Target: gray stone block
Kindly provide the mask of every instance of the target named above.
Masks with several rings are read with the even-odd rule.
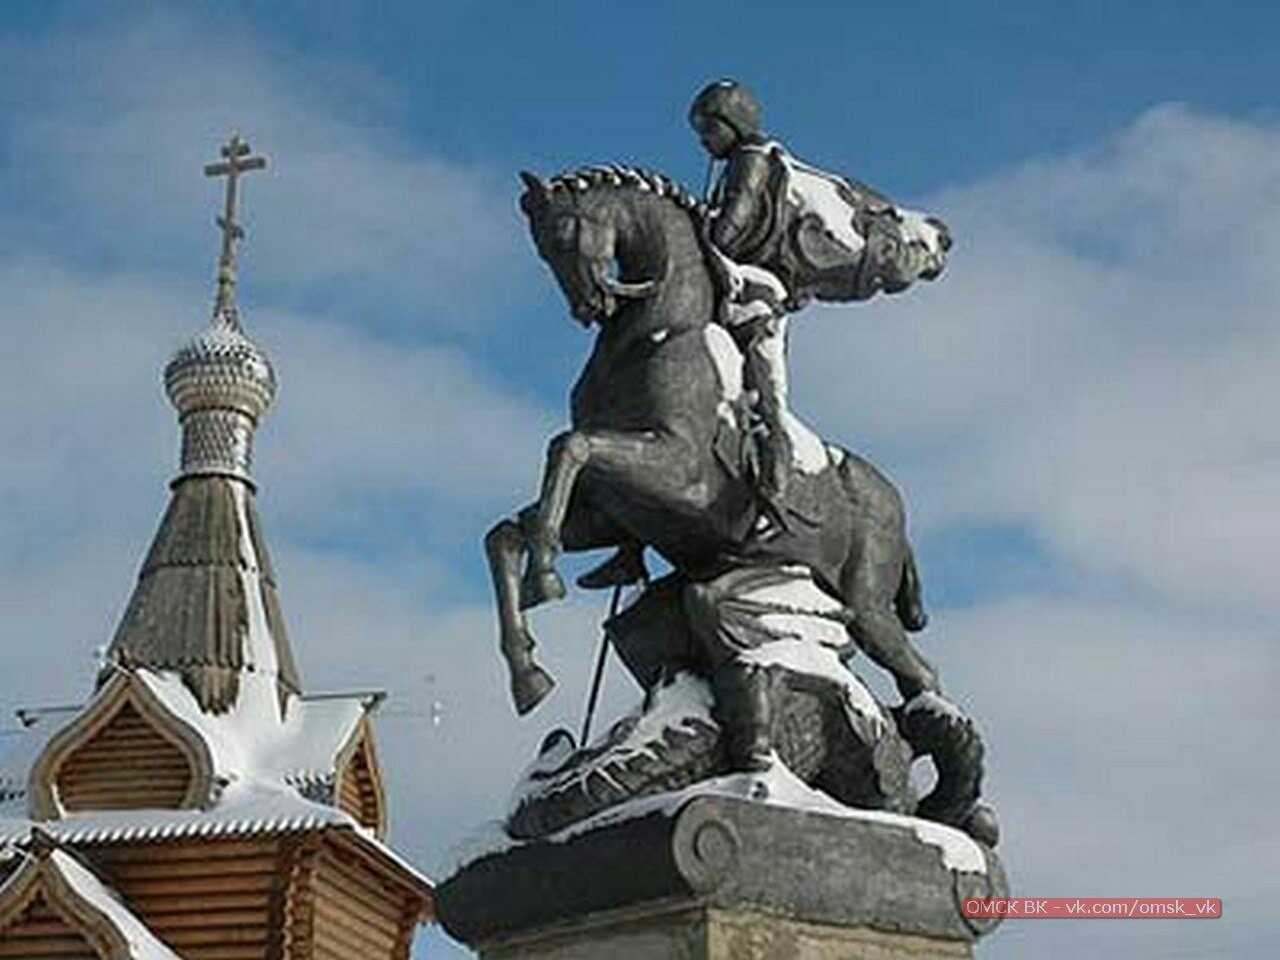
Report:
[[[724,958],[812,957],[818,959],[970,956],[972,942],[993,924],[963,917],[960,906],[965,898],[1007,896],[1007,882],[997,857],[983,847],[984,872],[951,869],[940,848],[901,823],[837,816],[719,796],[700,796],[670,812],[662,811],[596,828],[559,842],[537,841],[477,859],[459,869],[437,889],[437,904],[442,924],[452,936],[479,949],[486,958],[532,957],[560,960],[586,956]]]

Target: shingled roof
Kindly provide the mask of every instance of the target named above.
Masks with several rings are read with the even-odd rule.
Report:
[[[175,960],[233,942],[253,956],[286,934],[307,945],[330,936],[367,957],[407,957],[412,930],[431,913],[431,883],[384,844],[385,799],[371,724],[381,692],[306,695],[302,690],[258,513],[251,464],[255,430],[275,395],[275,374],[266,354],[245,334],[234,296],[234,244],[244,233],[235,221],[235,175],[254,166],[238,136],[222,150],[228,162],[207,168],[230,176],[216,304],[208,327],[179,349],[165,370],[165,388],[179,415],[183,444],[172,496],[89,699],[81,705],[19,711],[21,727],[0,746],[0,942],[56,927],[61,944],[51,956],[93,955],[111,960]]]

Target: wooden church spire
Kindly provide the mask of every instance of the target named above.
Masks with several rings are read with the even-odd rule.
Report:
[[[90,699],[80,706],[23,712],[17,744],[0,762],[0,958],[56,960],[408,960],[413,932],[433,914],[431,883],[385,845],[386,801],[371,719],[383,695],[362,693],[309,696],[303,691],[284,625],[250,471],[255,428],[276,394],[272,363],[244,332],[235,297],[235,247],[245,234],[238,221],[239,176],[265,165],[237,135],[207,172],[228,177],[214,310],[208,327],[177,351],[165,372],[165,386],[183,427],[181,465],[169,503]]]
[[[246,672],[275,679],[282,707],[301,688],[278,599],[276,582],[254,500],[254,484],[250,473],[254,432],[276,393],[275,371],[265,353],[245,334],[235,299],[237,245],[245,236],[238,218],[241,175],[267,165],[237,133],[221,151],[225,160],[205,167],[206,175],[227,177],[223,214],[216,219],[222,234],[215,300],[209,326],[177,351],[164,373],[167,392],[178,412],[183,432],[181,466],[167,511],[141,571],[137,587],[110,648],[109,657],[164,670],[178,670],[205,711],[221,713],[233,708]]]

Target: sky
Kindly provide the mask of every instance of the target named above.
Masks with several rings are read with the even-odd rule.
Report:
[[[1280,447],[1280,270],[1280,10],[1256,3],[922,3],[893,5],[709,3],[587,4],[237,2],[177,4],[45,1],[0,5],[0,712],[85,697],[164,507],[180,436],[159,380],[168,355],[206,321],[212,300],[219,187],[199,173],[234,128],[271,162],[246,182],[240,299],[249,331],[275,361],[281,392],[259,434],[255,472],[293,643],[309,690],[385,687],[392,695],[378,726],[396,846],[429,872],[444,876],[461,841],[503,810],[511,784],[549,728],[579,723],[604,600],[580,593],[533,621],[558,692],[532,716],[517,720],[507,704],[480,544],[484,529],[535,494],[545,441],[566,423],[566,392],[590,345],[537,260],[516,206],[520,168],[547,174],[593,161],[637,162],[698,188],[706,168],[684,116],[705,81],[735,75],[761,95],[768,129],[806,159],[852,175],[949,222],[957,244],[944,278],[892,299],[807,311],[791,325],[792,402],[808,422],[881,466],[904,492],[932,621],[918,642],[988,738],[988,791],[1003,820],[1002,853],[1018,893],[1039,896],[1217,896],[1225,916],[1212,922],[1009,921],[978,949],[982,958],[1258,958],[1280,938],[1280,825],[1271,811],[1280,776],[1265,751],[1277,724]],[[613,665],[603,713],[620,714],[637,696]],[[466,956],[437,931],[423,932],[417,956]]]

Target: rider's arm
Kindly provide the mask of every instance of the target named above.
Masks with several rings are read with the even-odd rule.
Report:
[[[751,248],[758,240],[759,217],[766,202],[770,171],[768,155],[760,150],[740,150],[731,159],[726,172],[722,204],[711,221],[710,232],[714,245],[732,259],[750,261]]]

